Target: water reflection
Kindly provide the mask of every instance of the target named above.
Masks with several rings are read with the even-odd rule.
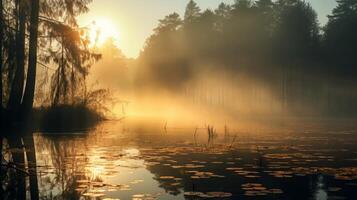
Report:
[[[108,122],[87,133],[77,133],[50,135],[44,133],[24,134],[20,137],[5,137],[3,151],[5,160],[13,162],[23,172],[2,167],[7,176],[2,176],[3,190],[1,199],[23,199],[25,195],[29,196],[38,193],[41,199],[169,199],[204,199],[208,198],[225,199],[324,199],[353,199],[357,194],[357,160],[356,133],[344,130],[339,130],[326,132],[319,129],[306,129],[299,131],[293,130],[280,132],[241,132],[215,131],[211,134],[205,129],[188,128],[163,131],[162,128],[143,126],[139,127],[120,123]]]
[[[146,169],[145,162],[141,157],[140,152],[134,143],[127,143],[127,138],[114,137],[113,133],[106,133],[99,129],[87,135],[70,136],[66,135],[48,136],[44,134],[39,134],[35,135],[36,147],[38,146],[37,156],[38,160],[40,179],[40,189],[41,197],[45,199],[74,199],[99,197],[129,199],[133,197],[139,199],[146,199],[155,198],[159,196],[169,199],[176,199],[168,194],[166,194],[164,190],[159,188],[157,182],[153,179],[153,175]]]
[[[316,188],[315,199],[318,200],[326,200],[328,199],[328,195],[326,190],[325,189],[324,177],[321,175],[319,175],[317,179]]]
[[[24,130],[19,130],[10,133],[8,132],[2,134],[1,141],[1,170],[1,192],[0,192],[2,199],[26,199],[26,195],[27,196],[34,200],[39,199],[38,182],[37,176],[36,159],[36,153],[33,136],[32,132]]]

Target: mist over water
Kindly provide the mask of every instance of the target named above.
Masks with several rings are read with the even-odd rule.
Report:
[[[111,111],[115,118],[129,117],[150,118],[161,120],[163,124],[167,121],[194,126],[204,126],[210,124],[216,124],[222,126],[229,124],[234,127],[236,123],[242,126],[246,123],[251,124],[278,122],[296,119],[314,119],[345,118],[349,115],[343,108],[345,104],[340,101],[344,99],[350,100],[348,90],[341,85],[329,86],[324,84],[323,80],[317,79],[312,75],[306,75],[303,81],[291,79],[290,85],[284,87],[284,81],[280,72],[269,72],[262,77],[257,77],[256,73],[244,69],[238,73],[227,67],[217,64],[195,64],[194,69],[184,80],[176,80],[165,77],[167,74],[154,78],[145,73],[145,77],[141,77],[138,72],[143,67],[132,61],[130,64],[121,69],[120,76],[115,74],[107,73],[100,78],[101,72],[93,73],[96,80],[109,89],[116,100],[114,107]],[[107,66],[94,66],[94,70],[114,71]],[[342,115],[333,115],[333,109],[337,110]],[[294,74],[296,78],[302,74]]]

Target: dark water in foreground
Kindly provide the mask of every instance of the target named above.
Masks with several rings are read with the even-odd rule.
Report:
[[[281,131],[255,130],[248,131],[228,130],[209,136],[206,129],[187,128],[177,129],[134,126],[118,122],[106,122],[88,133],[78,133],[50,135],[43,133],[34,134],[35,149],[37,161],[38,186],[41,199],[129,199],[138,200],[165,199],[169,200],[184,199],[309,199],[323,200],[357,199],[357,129],[349,128],[330,129],[324,126],[288,128]]]

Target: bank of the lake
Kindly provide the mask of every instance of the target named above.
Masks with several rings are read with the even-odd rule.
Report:
[[[11,129],[30,129],[34,131],[49,132],[59,132],[78,131],[91,129],[91,128],[96,126],[97,124],[105,119],[104,115],[90,108],[85,105],[61,105],[57,106],[43,107],[34,108],[29,117],[25,120],[18,120],[16,121],[12,120],[10,115],[4,111],[1,115],[2,120],[1,128],[2,130]]]

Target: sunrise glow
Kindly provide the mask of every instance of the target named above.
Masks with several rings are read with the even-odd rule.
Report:
[[[90,31],[90,40],[91,46],[95,46],[99,47],[103,45],[109,38],[113,38],[115,41],[119,41],[120,37],[120,34],[119,29],[111,20],[104,18],[99,18],[94,20],[91,24],[89,29]]]
[[[334,199],[357,200],[357,0],[46,0],[4,0],[0,4],[0,199],[39,199],[77,200],[91,199],[172,200],[215,199],[231,200],[270,199],[293,200],[329,200]]]

